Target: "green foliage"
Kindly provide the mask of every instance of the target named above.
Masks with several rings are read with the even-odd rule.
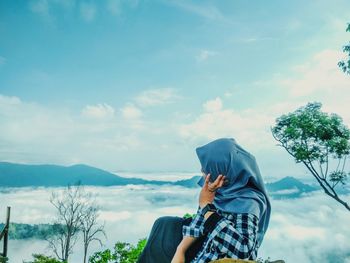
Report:
[[[146,245],[147,241],[147,239],[145,238],[140,240],[139,241],[136,246],[132,251],[131,256],[132,254],[131,258],[134,258],[136,263],[136,261]]]
[[[330,181],[336,183],[336,182],[340,182],[341,184],[345,185],[348,175],[348,174],[343,171],[332,171],[329,176],[330,177]],[[350,173],[349,174],[350,176]]]
[[[25,263],[68,263],[65,261],[63,262],[56,259],[52,257],[47,256],[40,254],[33,254],[34,261],[28,262]]]
[[[115,259],[115,257],[113,253],[112,253],[110,249],[106,249],[106,250],[94,253],[91,257],[90,255],[89,262],[92,263],[106,263],[110,262]]]
[[[350,42],[343,47],[343,52],[346,53],[347,57],[348,57],[347,62],[345,59],[345,61],[343,60],[338,63],[338,66],[342,69],[344,73],[346,73],[350,75]],[[346,31],[346,32],[350,32],[350,24],[349,22]]]
[[[182,217],[186,219],[189,218],[194,218],[196,214],[191,214],[187,213]]]
[[[30,224],[14,223],[10,223],[9,228],[9,238],[12,239],[27,239],[31,238],[40,239],[44,239],[48,237],[53,236],[57,231],[60,226],[59,225],[51,224],[33,224],[35,225]],[[0,222],[0,229],[3,228],[4,224]]]
[[[124,263],[132,263],[136,262],[139,256],[143,250],[145,246],[147,241],[146,238],[139,240],[136,246],[133,245],[129,243],[123,242],[117,242],[114,247],[114,251],[113,252],[109,249],[107,249],[103,251],[94,253],[89,259],[89,263],[107,263],[111,262]]]
[[[276,120],[276,125],[272,129],[273,135],[290,154],[295,157],[296,162],[310,162],[319,160],[321,164],[326,163],[330,155],[334,158],[341,158],[349,154],[350,150],[350,131],[343,123],[341,117],[335,114],[328,114],[321,111],[321,103],[313,102],[315,103],[309,103],[304,107],[302,107],[293,112],[286,115],[283,115]]]
[[[4,257],[0,255],[0,263],[7,263],[8,261],[8,257]]]
[[[284,147],[289,154],[292,155],[297,163],[303,163],[315,178],[326,194],[333,198],[350,211],[350,206],[340,198],[335,188],[339,183],[344,185],[350,173],[345,172],[345,165],[350,152],[350,131],[348,127],[344,125],[341,117],[334,113],[330,114],[321,111],[322,103],[314,102],[300,108],[293,112],[283,115],[276,119],[276,124],[271,130],[275,139],[280,142],[280,146]]]

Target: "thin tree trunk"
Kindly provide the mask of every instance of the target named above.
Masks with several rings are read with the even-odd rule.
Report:
[[[303,162],[308,169],[316,179],[321,187],[322,187],[326,194],[331,197],[339,203],[343,205],[346,209],[350,211],[350,206],[345,201],[341,200],[337,194],[333,195],[328,189],[322,182],[317,175],[317,174],[314,173],[314,170],[311,169],[306,162]]]
[[[84,246],[84,258],[83,263],[86,263],[86,259],[87,255],[88,246]]]
[[[68,261],[69,254],[69,250],[71,235],[71,231],[69,230],[68,229],[67,238],[65,249],[65,255],[64,260],[67,261]]]

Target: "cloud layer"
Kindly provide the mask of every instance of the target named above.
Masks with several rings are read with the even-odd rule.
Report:
[[[283,259],[287,262],[301,262],[305,263],[320,262],[337,262],[341,263],[350,262],[350,231],[348,224],[349,212],[321,192],[316,193],[299,199],[289,200],[272,200],[272,214],[270,224],[263,243],[259,251],[259,257],[275,259]],[[182,216],[187,212],[192,213],[196,211],[199,189],[194,190],[180,187],[156,186],[147,185],[141,186],[134,186],[130,185],[125,187],[88,187],[87,189],[93,193],[98,194],[98,201],[101,206],[100,220],[105,222],[108,238],[105,242],[105,247],[111,248],[117,240],[134,243],[140,238],[147,237],[154,221],[158,217],[167,215],[174,216]],[[12,215],[13,221],[27,223],[51,222],[56,212],[48,201],[52,188],[45,189],[41,188],[33,189],[18,189],[13,192],[0,193],[1,202],[0,207],[2,212],[8,204],[12,207]],[[12,261],[19,262],[23,259],[29,259],[32,252],[45,252],[46,243],[42,241],[10,241],[10,249],[9,254]],[[73,262],[78,262],[82,256],[82,248],[77,246],[72,257]],[[96,243],[91,248],[90,252],[101,250]],[[350,201],[350,195],[343,198]]]

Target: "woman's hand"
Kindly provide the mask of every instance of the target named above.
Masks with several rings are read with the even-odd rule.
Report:
[[[208,203],[212,203],[214,199],[216,190],[221,187],[224,183],[225,179],[225,176],[220,174],[213,183],[211,183],[209,182],[210,174],[207,174],[205,178],[205,182],[200,193],[199,198],[199,206],[202,208],[208,204]]]

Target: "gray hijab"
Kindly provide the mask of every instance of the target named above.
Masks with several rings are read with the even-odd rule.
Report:
[[[266,191],[264,183],[254,156],[245,150],[232,138],[219,138],[203,146],[196,148],[196,152],[202,167],[202,171],[206,174],[211,173],[210,180],[213,183],[219,174],[224,174],[229,181],[217,190],[213,204],[222,211],[233,213],[252,213],[259,217],[257,240],[258,242],[257,246],[260,247],[269,224],[271,209],[270,201]],[[197,183],[202,187],[205,179],[202,177]]]

